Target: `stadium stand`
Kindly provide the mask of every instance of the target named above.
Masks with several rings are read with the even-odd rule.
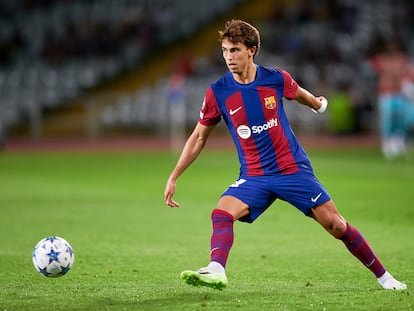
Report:
[[[263,46],[259,62],[269,66],[281,66],[289,70],[304,86],[330,95],[345,81],[349,82],[349,93],[354,104],[357,131],[369,131],[375,127],[375,100],[372,96],[375,80],[365,72],[364,61],[377,36],[387,37],[400,34],[412,57],[414,49],[414,23],[411,17],[414,13],[414,4],[409,1],[374,0],[360,1],[346,0],[324,1],[212,0],[208,1],[174,0],[0,0],[0,128],[6,129],[28,124],[33,137],[44,135],[48,111],[61,109],[80,98],[86,103],[77,108],[87,114],[80,121],[66,114],[65,121],[55,119],[54,124],[71,123],[85,128],[85,118],[89,120],[86,127],[91,136],[114,130],[144,130],[155,128],[162,133],[167,132],[170,107],[167,100],[170,90],[170,67],[165,67],[156,74],[148,70],[148,64],[160,63],[158,50],[170,50],[210,26],[210,34],[216,39],[218,17],[226,18],[239,17],[252,21],[261,29]],[[187,123],[192,126],[207,85],[223,72],[218,48],[212,44],[210,54],[192,55],[191,70],[186,77],[184,87]],[[315,126],[313,115],[301,113],[301,107],[292,106],[288,108],[293,124],[303,131],[320,131],[327,128],[327,119]],[[148,83],[136,83],[136,74],[148,79]],[[241,15],[237,7],[247,7],[251,14]],[[266,7],[255,16],[252,10]]]
[[[45,108],[53,108],[79,96],[96,86],[138,67],[144,62],[148,54],[155,49],[165,48],[172,43],[188,36],[218,15],[222,14],[242,0],[213,0],[201,2],[189,0],[59,0],[0,0],[0,7],[0,104],[1,114],[0,122],[6,128],[18,123],[27,121],[34,111]]]

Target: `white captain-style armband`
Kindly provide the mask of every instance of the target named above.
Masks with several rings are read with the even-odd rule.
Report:
[[[312,108],[310,109],[315,113],[320,114],[325,112],[327,108],[328,104],[328,103],[327,99],[323,98],[320,102],[321,103],[321,107],[317,110]]]

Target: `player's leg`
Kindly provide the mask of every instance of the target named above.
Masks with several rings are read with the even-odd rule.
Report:
[[[210,258],[212,262],[219,262],[224,268],[226,265],[228,256],[234,240],[233,225],[235,221],[249,213],[249,208],[244,202],[232,196],[223,196],[219,201],[217,207],[212,212],[211,217],[213,229],[210,246]]]
[[[406,110],[407,102],[405,98],[401,95],[397,95],[393,97],[392,107],[393,111],[393,130],[392,143],[394,151],[396,156],[403,156],[406,152]]]
[[[342,240],[345,245],[352,254],[356,257],[367,267],[374,273],[377,278],[381,276],[385,273],[385,269],[368,244],[366,240],[358,230],[350,225],[338,212],[332,200],[331,200],[319,206],[312,209],[313,216],[331,235],[338,239]]]
[[[342,241],[350,252],[364,264],[375,276],[384,289],[392,289],[399,290],[406,289],[406,285],[393,278],[387,271],[373,251],[367,241],[359,231],[348,223],[346,221],[338,212],[333,201],[329,200],[321,205],[312,209],[311,217],[315,218],[328,232],[336,238]]]
[[[378,103],[379,105],[379,126],[381,141],[381,147],[383,155],[388,159],[392,159],[397,155],[398,151],[398,147],[396,143],[395,134],[395,122],[394,118],[395,112],[395,103],[394,96],[388,95],[380,95]]]
[[[189,284],[197,286],[207,286],[217,289],[221,289],[227,286],[228,282],[225,272],[225,268],[230,250],[233,244],[234,238],[234,233],[233,229],[234,221],[248,214],[249,210],[247,205],[238,199],[232,196],[223,196],[220,200],[216,208],[212,212],[211,217],[213,229],[210,247],[210,261],[209,265],[196,271],[192,270],[183,271],[180,276],[182,280]]]
[[[194,285],[201,285],[221,289],[227,286],[227,278],[225,273],[225,269],[229,253],[233,244],[234,235],[233,230],[234,221],[238,220],[241,221],[251,223],[258,217],[273,203],[276,198],[269,189],[271,177],[259,176],[241,178],[228,187],[221,197],[216,207],[211,214],[213,229],[210,248],[210,264],[206,267],[195,271],[189,270],[182,272],[181,277],[186,283]]]

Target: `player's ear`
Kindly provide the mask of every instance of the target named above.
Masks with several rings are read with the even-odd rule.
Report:
[[[256,56],[257,52],[257,47],[255,46],[253,46],[249,48],[249,50],[251,54],[253,57],[254,58]]]

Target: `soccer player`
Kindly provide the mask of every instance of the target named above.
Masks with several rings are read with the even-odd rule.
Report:
[[[165,187],[164,198],[167,205],[173,208],[180,206],[173,198],[176,191],[176,182],[179,177],[199,155],[216,124],[223,118],[236,146],[241,167],[239,179],[225,190],[211,214],[213,229],[210,248],[210,264],[198,270],[186,270],[181,273],[180,278],[188,284],[222,289],[228,285],[225,268],[234,237],[233,225],[236,220],[251,223],[256,219],[277,199],[287,201],[307,216],[314,218],[320,224],[334,237],[342,241],[352,254],[370,269],[384,289],[405,290],[407,285],[396,280],[385,268],[360,232],[341,216],[327,191],[315,176],[309,158],[292,131],[283,108],[283,97],[289,100],[295,100],[320,114],[326,110],[328,103],[326,98],[322,96],[316,97],[298,85],[287,71],[267,68],[254,64],[254,58],[260,51],[260,34],[255,27],[241,20],[231,20],[226,23],[224,31],[219,31],[222,54],[229,71],[207,89],[197,125],[187,140],[176,165],[169,177]]]
[[[371,59],[372,66],[378,77],[378,94],[379,126],[382,152],[385,158],[390,159],[404,155],[407,149],[406,142],[406,137],[409,125],[408,118],[410,103],[404,94],[403,89],[405,79],[410,76],[410,62],[408,54],[406,53],[397,39],[393,39],[385,42],[383,49]]]

